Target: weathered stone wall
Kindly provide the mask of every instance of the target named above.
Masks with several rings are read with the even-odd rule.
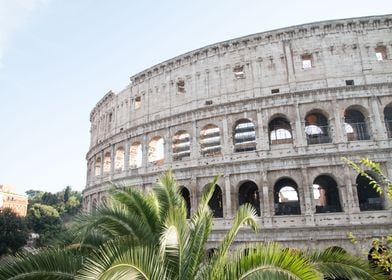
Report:
[[[218,184],[222,190],[223,218],[216,218],[213,240],[219,239],[220,231],[228,227],[239,204],[239,191],[244,182],[253,182],[257,187],[260,210],[260,226],[266,230],[255,236],[243,231],[238,240],[279,240],[293,247],[342,245],[345,249],[358,252],[358,248],[351,245],[345,234],[350,231],[364,239],[382,235],[391,230],[391,213],[388,209],[390,203],[382,197],[383,210],[362,212],[357,192],[357,174],[343,164],[341,157],[346,156],[356,160],[362,157],[368,157],[381,163],[386,174],[392,178],[392,127],[388,113],[392,103],[392,15],[312,23],[256,34],[215,44],[184,54],[152,67],[132,77],[130,85],[117,94],[109,91],[91,112],[91,146],[87,155],[88,167],[86,188],[84,192],[84,206],[89,209],[104,199],[109,182],[127,182],[148,190],[162,171],[172,166],[176,178],[190,191],[191,209],[197,204],[203,187],[216,175],[221,175]],[[319,175],[327,175],[335,181],[342,211],[331,213],[316,213],[316,203],[313,196],[313,184]],[[276,215],[276,183],[284,177],[296,182],[300,209],[300,215]],[[255,140],[249,141],[253,146],[250,150],[236,152],[235,131],[239,120],[245,120],[253,125]],[[219,151],[208,155],[202,147],[204,129],[208,124],[219,128],[220,142]],[[178,131],[186,131],[189,135],[189,155],[179,159],[176,155],[173,146]],[[271,125],[278,117],[287,121],[291,138],[273,141]],[[310,126],[309,115],[322,115],[327,123],[324,133],[312,136],[304,132]],[[159,136],[163,139],[164,160],[149,162],[149,142]],[[366,131],[352,133],[347,127],[349,110],[361,113],[364,119],[357,127]],[[142,156],[140,166],[135,166],[130,154],[131,146],[138,141],[141,145]],[[313,238],[309,244],[306,238]]]

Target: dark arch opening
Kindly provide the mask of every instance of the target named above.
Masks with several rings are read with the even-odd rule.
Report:
[[[234,134],[233,138],[234,144],[234,148],[235,152],[241,152],[252,151],[256,150],[256,138],[255,127],[254,123],[247,119],[242,119],[238,121],[237,121],[234,128]]]
[[[208,203],[209,206],[213,213],[213,217],[218,218],[222,218],[223,216],[223,204],[222,193],[221,188],[217,185],[215,185],[215,189],[213,194],[211,198]]]
[[[366,121],[364,116],[360,111],[353,109],[347,109],[345,112],[345,128],[347,136],[347,140],[349,141],[364,140],[368,140],[370,139],[370,135],[368,133]]]
[[[340,212],[342,211],[337,184],[335,180],[329,176],[325,175],[321,175],[316,178],[313,183],[313,193],[316,206],[316,213]]]
[[[297,185],[292,179],[288,178],[283,178],[276,182],[274,188],[274,197],[275,215],[296,215],[301,214],[300,208],[300,204]]]
[[[384,112],[384,119],[387,132],[388,138],[392,138],[392,105],[389,105],[385,107]]]
[[[253,182],[251,181],[247,181],[240,185],[238,197],[239,201],[239,205],[244,205],[242,204],[248,203],[252,205],[256,210],[257,215],[259,216],[261,215],[260,208],[259,194],[257,185]]]
[[[356,179],[358,199],[359,203],[360,211],[366,211],[383,210],[382,201],[380,194],[376,191],[370,183],[370,179],[366,177],[359,174]],[[372,172],[367,171],[367,173],[371,176],[373,176]]]
[[[329,135],[329,127],[328,120],[323,114],[315,112],[311,113],[309,113],[305,118],[305,132],[307,139],[308,144],[312,144],[329,143],[331,142],[331,139]]]
[[[285,118],[281,117],[277,117],[270,121],[269,126],[269,135],[270,143],[271,145],[280,144],[292,143],[292,131],[290,123]]]
[[[191,218],[190,217],[191,209],[191,207],[190,193],[189,190],[185,187],[183,186],[181,189],[181,194],[186,204],[187,212],[187,219]]]

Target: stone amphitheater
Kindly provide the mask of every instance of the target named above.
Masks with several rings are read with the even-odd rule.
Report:
[[[208,244],[213,249],[230,225],[237,208],[244,203],[253,203],[259,216],[260,231],[255,234],[243,228],[235,243],[275,240],[288,247],[305,248],[338,246],[348,251],[358,253],[369,250],[372,238],[382,236],[392,231],[392,213],[389,209],[392,203],[369,187],[369,182],[344,164],[342,157],[358,160],[365,156],[380,163],[384,173],[392,179],[392,14],[311,23],[250,35],[214,44],[183,54],[147,69],[131,77],[129,86],[117,93],[110,91],[99,101],[91,113],[91,145],[86,157],[88,162],[87,183],[84,192],[84,207],[89,211],[105,200],[110,183],[127,183],[148,191],[163,171],[171,167],[179,182],[190,213],[195,209],[204,187],[216,175],[220,175],[217,188],[209,204],[214,214],[214,231]],[[354,245],[347,234],[352,232],[359,242]]]

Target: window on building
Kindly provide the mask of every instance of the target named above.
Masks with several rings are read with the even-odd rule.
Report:
[[[123,147],[118,147],[115,154],[115,169],[118,170],[122,170],[124,169],[125,151]]]
[[[354,80],[346,80],[345,82],[346,86],[354,86]]]
[[[311,54],[303,54],[302,56],[301,54],[302,67],[303,69],[307,69],[312,68],[312,58]]]
[[[328,120],[323,114],[316,112],[311,112],[306,115],[305,120],[305,132],[307,139],[308,144],[312,144],[329,143],[331,142],[331,139],[329,135],[329,127]]]
[[[246,203],[251,204],[256,210],[258,216],[262,215],[261,214],[260,210],[259,191],[257,186],[254,182],[250,181],[245,181],[247,182],[242,183],[239,189],[238,197],[239,201],[239,205],[242,205]]]
[[[233,136],[234,144],[234,148],[235,152],[240,152],[251,151],[256,150],[256,139],[255,128],[254,123],[247,119],[240,119],[242,120],[237,121],[234,128],[234,138]]]
[[[236,79],[243,79],[245,78],[244,71],[244,66],[236,66],[235,68],[234,66],[233,72],[234,70],[234,75]]]
[[[142,166],[142,146],[140,142],[136,142],[132,144],[129,151],[129,164],[130,168],[138,168]]]
[[[112,113],[109,113],[109,122],[112,122]]]
[[[158,136],[156,136],[149,142],[148,157],[148,161],[151,163],[157,164],[162,164],[164,160],[164,141],[162,137]]]
[[[190,217],[191,209],[191,204],[190,193],[188,189],[186,187],[182,186],[181,189],[181,194],[185,202],[187,210],[187,219],[191,218]]]
[[[184,94],[185,92],[185,81],[183,80],[179,80],[176,85],[177,85],[177,93],[180,94]]]
[[[313,185],[313,195],[316,206],[316,213],[340,212],[342,211],[339,197],[339,193],[337,188],[337,184],[335,180],[329,176],[325,175],[320,175],[314,180]]]
[[[216,218],[223,218],[223,200],[222,193],[221,189],[219,185],[215,185],[215,189],[213,194],[211,198],[208,203],[208,204],[210,208],[213,213],[213,217]]]
[[[104,160],[103,171],[105,173],[109,173],[111,169],[111,156],[110,152],[106,152],[104,156]]]
[[[361,211],[366,211],[383,210],[382,200],[379,193],[375,190],[370,182],[372,181],[368,179],[368,178],[359,174],[356,179],[358,199],[360,210]],[[371,177],[376,178],[374,173],[371,171],[366,171]]]
[[[284,178],[276,182],[274,188],[274,197],[275,215],[296,215],[301,213],[300,208],[299,198],[297,190],[298,189],[297,185],[293,180],[288,178]]]
[[[210,124],[208,125],[207,125],[201,130],[200,135],[201,154],[204,156],[211,156],[215,155],[220,154],[221,150],[221,146],[220,129],[216,125]]]
[[[97,159],[96,157],[95,164],[95,176],[100,176],[101,174],[101,159],[99,156]]]
[[[271,145],[292,143],[292,133],[291,126],[288,120],[282,117],[278,117],[273,119],[272,119],[269,124],[269,131],[270,143]]]
[[[387,132],[388,138],[392,138],[392,104],[390,104],[384,108],[384,119]]]
[[[141,96],[137,96],[136,98],[135,96],[134,104],[134,108],[137,109],[141,108]]]
[[[387,51],[385,46],[380,46],[375,48],[376,57],[378,61],[386,60],[387,58]]]
[[[344,122],[345,129],[347,136],[347,140],[350,141],[365,140],[369,140],[370,136],[368,132],[367,127],[366,121],[364,115],[359,111],[355,109],[347,109],[345,112],[345,124]]]
[[[190,136],[188,132],[183,130],[178,132],[177,132],[174,136],[172,140],[173,158],[173,160],[180,160],[187,157],[190,157]]]

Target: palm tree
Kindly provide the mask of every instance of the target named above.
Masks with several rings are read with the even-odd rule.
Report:
[[[258,244],[249,246],[246,250],[231,250],[231,246],[238,232],[243,226],[257,231],[257,217],[255,209],[246,203],[240,207],[233,221],[231,229],[227,232],[217,249],[208,259],[205,254],[207,241],[212,229],[213,215],[208,203],[212,196],[217,178],[205,189],[198,207],[188,221],[186,217],[187,210],[179,188],[170,170],[164,173],[157,184],[147,196],[134,188],[114,188],[110,200],[93,213],[80,215],[71,235],[75,237],[62,251],[51,249],[34,254],[23,255],[5,262],[0,268],[0,279],[78,279],[82,280],[93,279],[179,279],[183,280],[194,279],[321,279],[328,276],[332,279],[384,279],[379,274],[371,270],[366,262],[342,252],[304,253],[292,250],[283,250],[276,244]]]

